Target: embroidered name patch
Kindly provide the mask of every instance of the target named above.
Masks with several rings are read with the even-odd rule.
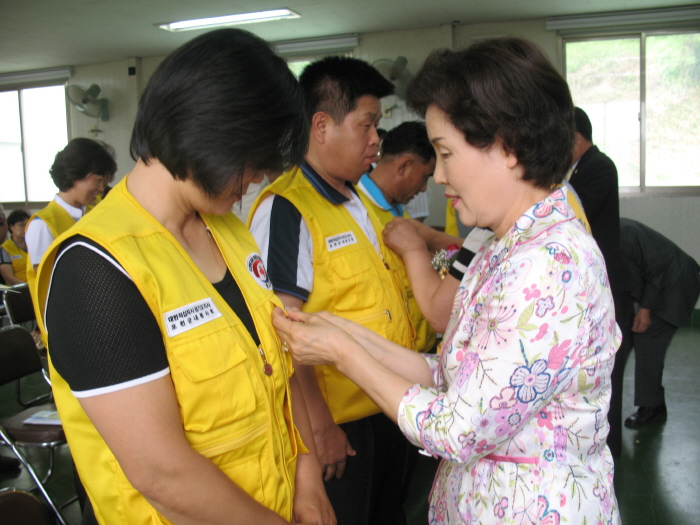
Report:
[[[258,253],[253,253],[248,256],[246,264],[248,270],[258,284],[263,288],[269,290],[273,288],[269,278],[261,257]]]
[[[164,314],[164,318],[168,334],[171,338],[175,336],[220,317],[222,315],[211,298],[207,298],[171,311]]]
[[[349,232],[342,233],[331,237],[326,238],[327,247],[329,252],[350,245],[355,244],[358,242],[353,232],[349,230]]]

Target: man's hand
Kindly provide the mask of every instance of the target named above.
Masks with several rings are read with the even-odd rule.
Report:
[[[347,456],[354,456],[356,453],[350,444],[344,431],[336,424],[331,421],[319,428],[314,427],[314,438],[320,463],[323,471],[323,477],[324,481],[329,481],[334,477],[338,479],[342,478],[345,470]]]
[[[636,333],[643,333],[648,329],[651,324],[651,311],[648,309],[640,308],[636,314],[634,320],[633,324],[632,331]]]

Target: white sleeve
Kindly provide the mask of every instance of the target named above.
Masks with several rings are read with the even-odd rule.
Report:
[[[37,217],[29,223],[25,235],[25,241],[27,245],[27,249],[32,266],[40,264],[42,258],[54,239],[53,235],[44,221]]]

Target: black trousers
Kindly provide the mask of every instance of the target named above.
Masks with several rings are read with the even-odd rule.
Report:
[[[622,341],[615,358],[615,362],[611,377],[611,397],[608,415],[609,429],[607,443],[613,456],[619,457],[621,453],[623,420],[622,411],[622,402],[624,370],[630,352],[632,348],[632,325],[634,317],[633,301],[629,293],[613,295],[616,321],[622,332]]]
[[[651,315],[652,323],[644,333],[632,333],[632,340],[635,356],[635,387],[634,402],[635,406],[652,407],[664,405],[665,401],[664,388],[662,384],[665,355],[677,328],[658,317],[652,311]]]
[[[357,453],[356,456],[348,457],[345,473],[342,479],[333,479],[325,484],[327,493],[335,512],[339,525],[406,525],[406,518],[402,508],[402,504],[407,492],[410,475],[412,456],[408,453],[411,446],[395,424],[383,414],[377,414],[363,419],[339,425],[347,434],[350,443]]]

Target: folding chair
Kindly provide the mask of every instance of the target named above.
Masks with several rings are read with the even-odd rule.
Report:
[[[10,326],[22,326],[23,323],[34,322],[36,318],[28,286],[27,284],[14,285],[10,290],[6,290],[3,296],[4,307],[10,322]],[[34,398],[27,401],[23,400],[21,394],[21,384],[18,380],[16,397],[19,404],[26,408],[34,405],[38,403],[43,403],[51,400],[51,393]],[[30,334],[34,343],[35,350],[39,351],[36,343],[36,339]],[[45,379],[50,383],[46,371],[42,368]]]
[[[12,325],[19,325],[23,323],[36,320],[36,317],[27,283],[23,284],[14,285],[11,289],[6,291],[3,295],[3,300],[6,312]]]
[[[8,446],[13,453],[22,464],[35,483],[37,488],[53,511],[61,525],[67,525],[57,505],[44,486],[53,472],[56,448],[67,443],[62,425],[36,425],[23,423],[26,419],[42,410],[56,411],[54,403],[49,403],[26,409],[0,422],[0,445]],[[43,372],[42,364],[37,352],[32,336],[22,326],[11,326],[0,330],[0,386],[15,381],[31,374]],[[47,473],[41,478],[22,450],[29,447],[47,449],[49,456]],[[67,502],[64,506],[72,502],[75,498]]]
[[[0,489],[0,514],[3,525],[54,525],[55,521],[48,511],[43,503],[32,494],[28,492],[11,488]]]

